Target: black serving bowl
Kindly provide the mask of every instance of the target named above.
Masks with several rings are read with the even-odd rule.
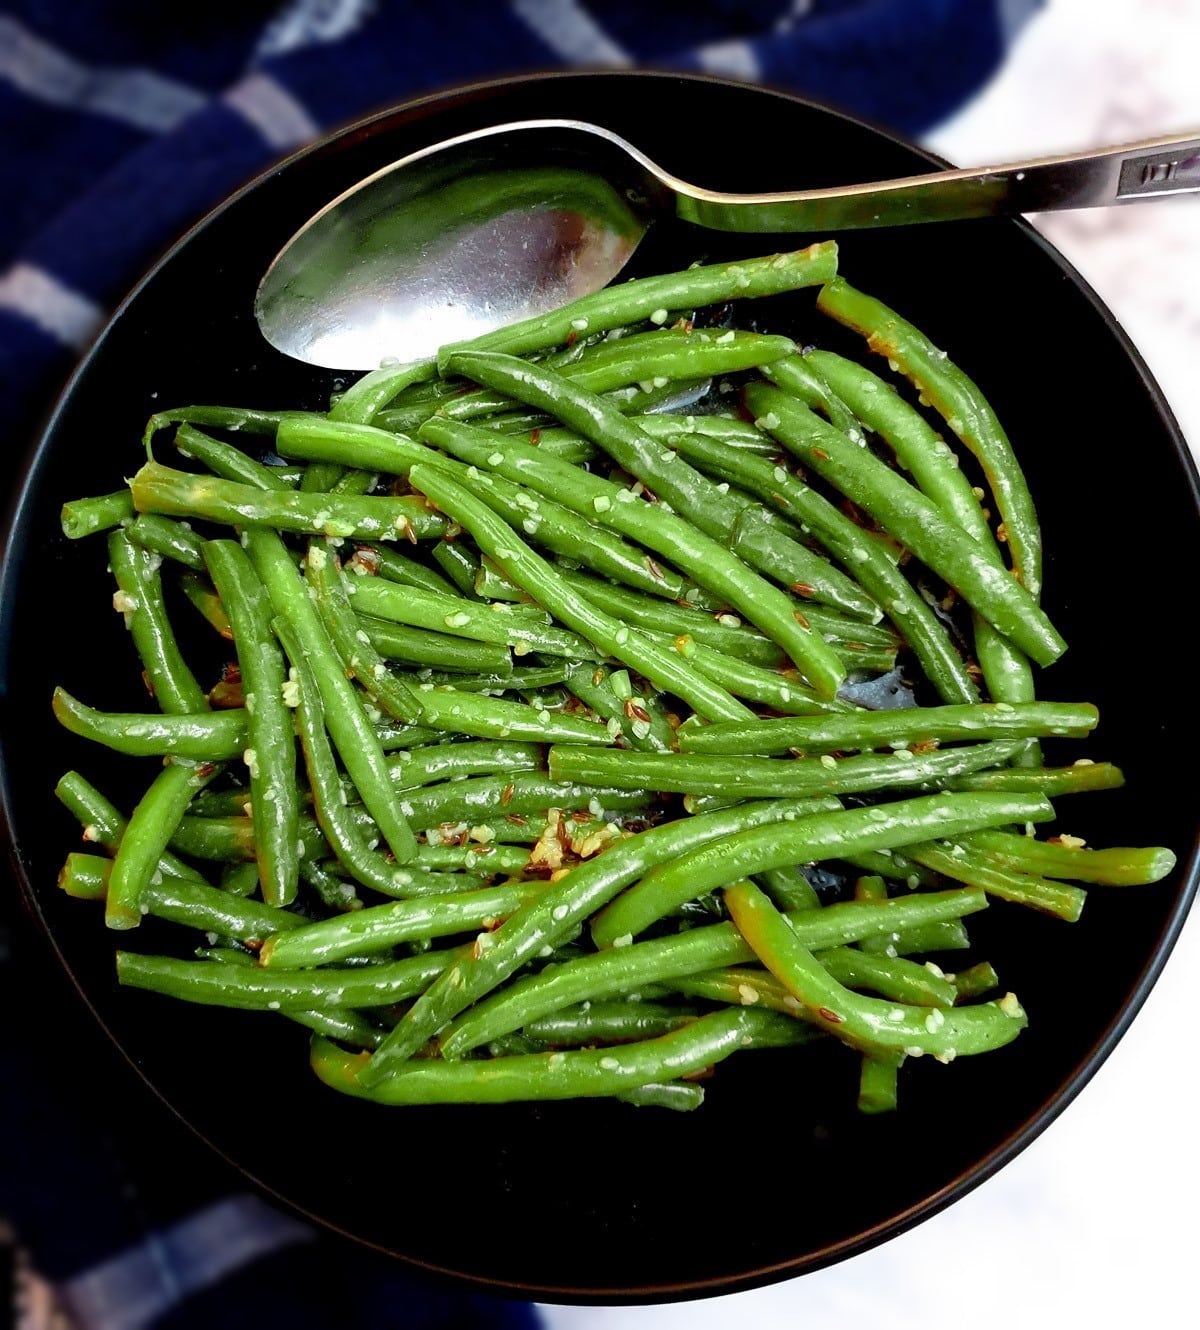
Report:
[[[845,235],[841,263],[846,276],[897,306],[954,355],[990,395],[1022,458],[1045,526],[1047,607],[1072,648],[1040,681],[1044,696],[1097,702],[1103,722],[1087,751],[1126,769],[1126,788],[1060,804],[1061,827],[1100,844],[1169,844],[1181,860],[1171,879],[1147,889],[1096,892],[1074,927],[1000,905],[972,920],[972,938],[1030,1010],[1030,1029],[1003,1051],[945,1066],[909,1063],[897,1115],[865,1119],[854,1111],[855,1063],[837,1047],[733,1059],[711,1080],[703,1110],[684,1116],[607,1103],[389,1110],[338,1097],[309,1073],[303,1031],[253,1014],[197,1009],[115,986],[112,942],[96,910],[57,893],[54,876],[79,834],[51,794],[60,773],[77,765],[119,796],[133,795],[145,775],[58,732],[49,711],[53,681],[113,709],[136,707],[139,686],[97,542],[71,545],[60,536],[57,511],[65,498],[112,489],[137,466],[139,429],[153,409],[193,402],[319,407],[336,377],[284,359],[263,342],[251,317],[254,288],[271,257],[304,218],[359,178],[428,143],[507,119],[578,113],[624,134],[673,172],[715,188],[765,190],[901,175],[928,167],[929,156],[872,127],[792,97],[708,79],[629,72],[520,78],[421,100],[358,125],[295,157],[239,193],[186,237],[134,291],[76,374],[29,465],[13,517],[1,596],[4,796],[17,881],[97,1018],[151,1086],[197,1132],[271,1194],[327,1226],[430,1271],[545,1299],[652,1301],[728,1291],[808,1272],[876,1244],[949,1204],[1014,1156],[1069,1103],[1124,1032],[1166,959],[1195,888],[1194,707],[1164,708],[1180,671],[1180,576],[1195,569],[1199,543],[1196,474],[1161,393],[1111,315],[1047,242],[1022,222],[974,222]],[[634,260],[638,272],[787,246],[789,238],[734,238],[664,223]],[[802,337],[811,299],[777,307]],[[150,923],[122,944],[153,946]]]

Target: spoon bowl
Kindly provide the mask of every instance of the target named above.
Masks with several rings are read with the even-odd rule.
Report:
[[[255,315],[265,339],[286,355],[323,368],[369,371],[385,360],[420,360],[447,342],[459,341],[553,309],[605,286],[620,272],[656,216],[672,213],[699,226],[726,232],[804,234],[1106,205],[1200,189],[1200,138],[1153,139],[1078,155],[817,189],[751,194],[707,190],[674,176],[613,130],[581,120],[539,119],[501,124],[444,140],[381,168],[333,199],[296,232],[271,263],[256,292]]]

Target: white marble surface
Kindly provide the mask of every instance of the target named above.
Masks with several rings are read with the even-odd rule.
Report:
[[[803,1325],[806,1330],[992,1330],[1158,1326],[1168,1330],[1200,1323],[1194,1284],[1200,1168],[1200,1088],[1190,1007],[1200,966],[1200,920],[1193,918],[1131,1031],[1073,1106],[1016,1160],[958,1204],[896,1240],[833,1268],[760,1291],[667,1308],[544,1308],[548,1330],[705,1330],[737,1323],[764,1330]],[[959,164],[974,164],[1200,127],[1200,0],[1052,0],[1021,39],[1006,70],[973,105],[929,138],[932,146]],[[1200,206],[1200,197],[1045,219],[1040,224],[1115,311],[1162,385],[1198,456],[1200,443]]]

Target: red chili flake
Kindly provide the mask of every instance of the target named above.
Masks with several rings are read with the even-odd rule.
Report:
[[[225,662],[221,669],[221,681],[227,683],[238,683],[242,681],[242,676],[239,664],[236,662]]]
[[[788,749],[789,754],[797,759],[804,759],[806,755],[805,751],[796,747],[792,747]]]
[[[605,678],[603,667],[599,667],[595,669],[592,678],[592,682],[594,686],[598,687],[602,685]]]
[[[966,666],[966,672],[974,679],[978,679],[982,678],[982,669],[976,662],[969,662]]]
[[[823,449],[817,448],[811,448],[811,455],[821,460],[829,460],[829,456]]]
[[[811,630],[811,626],[809,620],[802,612],[795,610],[793,616],[797,623],[803,628],[807,630]]]
[[[631,698],[624,701],[624,712],[627,718],[631,720],[637,720],[649,723],[651,718],[648,712]]]
[[[663,580],[664,576],[662,569],[652,557],[646,555],[645,562],[647,567],[654,577],[659,580]]]
[[[418,544],[418,538],[413,525],[409,519],[405,517],[404,521],[403,532],[407,540],[414,546]]]
[[[693,330],[694,326],[692,319],[681,317],[672,325],[672,330],[680,331],[686,334],[690,334]]]
[[[199,778],[204,779],[214,774],[216,770],[216,764],[212,762],[205,762],[197,766],[195,774]]]
[[[812,597],[815,593],[814,588],[809,584],[797,581],[791,584],[791,589],[797,594],[807,598]]]
[[[141,675],[142,681],[146,691],[152,698],[156,696],[154,688],[147,671],[142,670]]]
[[[571,330],[567,335],[565,342],[565,346],[568,348],[572,347],[578,339],[578,332],[575,330]]]
[[[819,1007],[818,1012],[819,1016],[830,1023],[842,1023],[845,1018],[837,1013],[825,1007]]]
[[[535,427],[530,431],[529,438],[530,444],[535,446],[540,442],[541,432],[542,432],[540,427]]]
[[[592,814],[587,808],[573,811],[570,816],[571,820],[578,824],[582,824],[589,823],[592,819]]]
[[[463,532],[462,526],[455,522],[451,522],[443,535],[442,539],[447,543],[453,543]]]
[[[867,650],[866,644],[856,642],[846,642],[842,644],[844,648],[849,651],[861,653]]]
[[[909,751],[915,754],[923,754],[939,750],[939,741],[935,738],[929,738],[908,744]]]
[[[657,503],[658,501],[657,496],[648,488],[643,485],[642,495],[649,503]]]
[[[503,790],[500,802],[505,807],[511,800],[515,792],[515,784],[509,783]]]
[[[505,820],[514,825],[523,827],[527,825],[528,819],[526,816],[514,814],[505,814]]]

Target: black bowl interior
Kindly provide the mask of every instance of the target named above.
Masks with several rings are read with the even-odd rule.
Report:
[[[1127,788],[1060,805],[1061,827],[1097,843],[1170,844],[1182,861],[1173,879],[1146,890],[1097,892],[1074,928],[999,905],[973,923],[972,937],[1031,1011],[1031,1028],[1010,1048],[948,1067],[909,1063],[899,1115],[873,1121],[854,1112],[855,1060],[828,1048],[800,1058],[764,1053],[722,1066],[701,1113],[675,1116],[600,1102],[493,1109],[385,1110],[336,1097],[308,1073],[304,1032],[254,1015],[195,1009],[115,987],[109,938],[96,911],[55,891],[55,873],[79,834],[51,794],[60,772],[76,765],[121,799],[135,794],[145,770],[95,753],[54,729],[47,700],[54,681],[100,705],[135,708],[140,690],[97,542],[71,545],[59,535],[57,512],[65,498],[112,489],[137,467],[140,426],[155,408],[198,401],[271,406],[320,406],[336,377],[283,359],[260,339],[250,313],[254,287],[267,262],[302,219],[365,173],[439,138],[515,117],[582,114],[625,134],[673,172],[713,187],[760,190],[900,174],[924,167],[928,158],[872,128],[787,96],[708,80],[652,75],[602,74],[516,80],[423,101],[354,128],[271,172],[203,223],[137,289],[75,378],[32,463],[16,514],[3,584],[3,720],[6,801],[18,879],[96,1015],[147,1080],[198,1133],[276,1196],[348,1235],[429,1269],[546,1298],[648,1300],[728,1290],[812,1270],[889,1236],[962,1194],[1023,1146],[1080,1088],[1129,1021],[1163,962],[1193,891],[1194,795],[1184,767],[1195,742],[1158,702],[1178,672],[1181,570],[1195,567],[1198,523],[1195,474],[1163,399],[1114,321],[1059,257],[1024,224],[979,222],[845,236],[842,271],[901,309],[962,363],[991,397],[1025,464],[1043,519],[1047,550],[1046,604],[1072,647],[1040,684],[1044,695],[1098,702],[1104,722],[1088,751],[1125,767]],[[785,246],[788,239],[738,239],[663,223],[634,260],[638,272]],[[764,324],[842,344],[811,312],[811,295],[762,310]],[[130,942],[151,947],[157,935],[152,923]]]

